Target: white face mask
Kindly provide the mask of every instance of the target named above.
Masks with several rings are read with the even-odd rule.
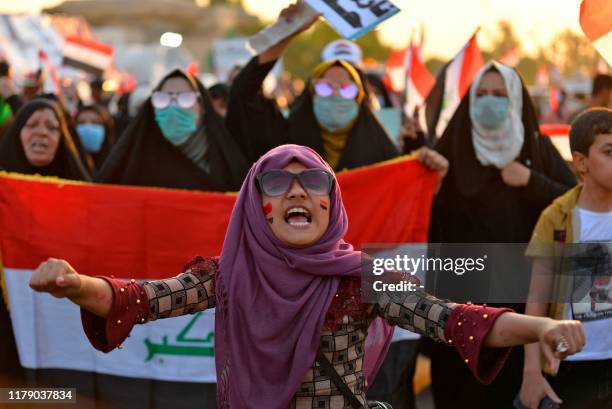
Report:
[[[477,159],[484,166],[493,166],[502,169],[516,159],[520,154],[524,140],[524,126],[522,120],[523,99],[522,92],[522,84],[519,76],[512,68],[491,61],[480,70],[470,88],[470,118],[472,122],[472,141]],[[476,97],[476,91],[483,76],[491,67],[495,67],[502,76],[506,86],[508,97],[502,101],[490,96]],[[489,103],[485,107],[483,103]]]

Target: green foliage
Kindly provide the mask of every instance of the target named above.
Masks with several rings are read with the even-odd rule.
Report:
[[[593,46],[584,35],[566,29],[555,36],[551,42],[546,56],[558,66],[562,74],[572,75],[579,71],[586,75],[591,74],[598,61],[598,55]]]
[[[439,72],[442,68],[447,62],[448,61],[438,58],[434,57],[429,59],[425,62],[426,69],[427,68],[432,75],[436,78]]]
[[[529,86],[535,84],[538,68],[540,63],[537,59],[529,57],[523,57],[516,68],[519,72],[523,78],[524,82]]]
[[[335,40],[341,38],[329,25],[323,22],[317,22],[314,27],[294,38],[292,42],[286,51],[283,56],[286,68],[294,76],[306,79],[312,70],[320,61],[321,50],[330,42]],[[359,39],[355,42],[363,49],[364,58],[373,58],[385,62],[391,50],[379,42],[376,32],[371,31]]]
[[[490,52],[490,58],[494,59],[498,59],[505,53],[515,48],[520,48],[520,42],[514,31],[512,24],[508,21],[504,20],[500,20],[498,24],[499,34],[496,40],[494,41],[492,49]],[[486,57],[484,61],[487,61]]]

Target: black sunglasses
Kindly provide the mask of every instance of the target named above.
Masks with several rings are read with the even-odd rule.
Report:
[[[272,170],[263,172],[257,175],[258,186],[261,192],[268,196],[279,196],[287,192],[290,188],[294,179],[298,179],[302,187],[312,195],[323,196],[330,194],[333,186],[334,178],[330,173],[324,170],[316,169],[310,169],[298,173],[294,173],[283,170]]]

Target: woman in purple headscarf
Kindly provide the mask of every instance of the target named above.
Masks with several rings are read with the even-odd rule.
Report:
[[[317,153],[306,147],[286,145],[271,150],[253,165],[242,187],[233,211],[220,258],[195,258],[177,277],[151,282],[128,282],[106,277],[96,278],[80,275],[65,261],[52,259],[45,262],[34,272],[30,284],[33,289],[70,299],[81,307],[84,329],[94,348],[108,352],[119,346],[135,325],[216,307],[215,349],[218,406],[222,408],[243,409],[329,408],[333,409],[358,408],[365,404],[365,392],[385,354],[392,326],[397,325],[454,346],[477,378],[484,383],[491,381],[503,364],[511,346],[540,341],[548,357],[564,357],[581,349],[584,342],[581,325],[576,322],[524,316],[502,309],[441,301],[421,291],[382,294],[374,304],[362,303],[360,273],[363,255],[343,240],[349,224],[333,171]],[[332,363],[334,374],[325,365],[325,358]]]

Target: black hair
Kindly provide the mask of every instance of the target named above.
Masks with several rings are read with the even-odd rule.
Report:
[[[608,134],[612,133],[612,110],[607,108],[592,108],[579,115],[573,122],[571,126],[569,137],[571,151],[579,152],[587,156],[590,148],[594,142],[597,135],[604,134]]]
[[[612,89],[612,75],[604,74],[599,74],[594,77],[592,85],[592,90],[591,94],[594,96],[606,91]]]

